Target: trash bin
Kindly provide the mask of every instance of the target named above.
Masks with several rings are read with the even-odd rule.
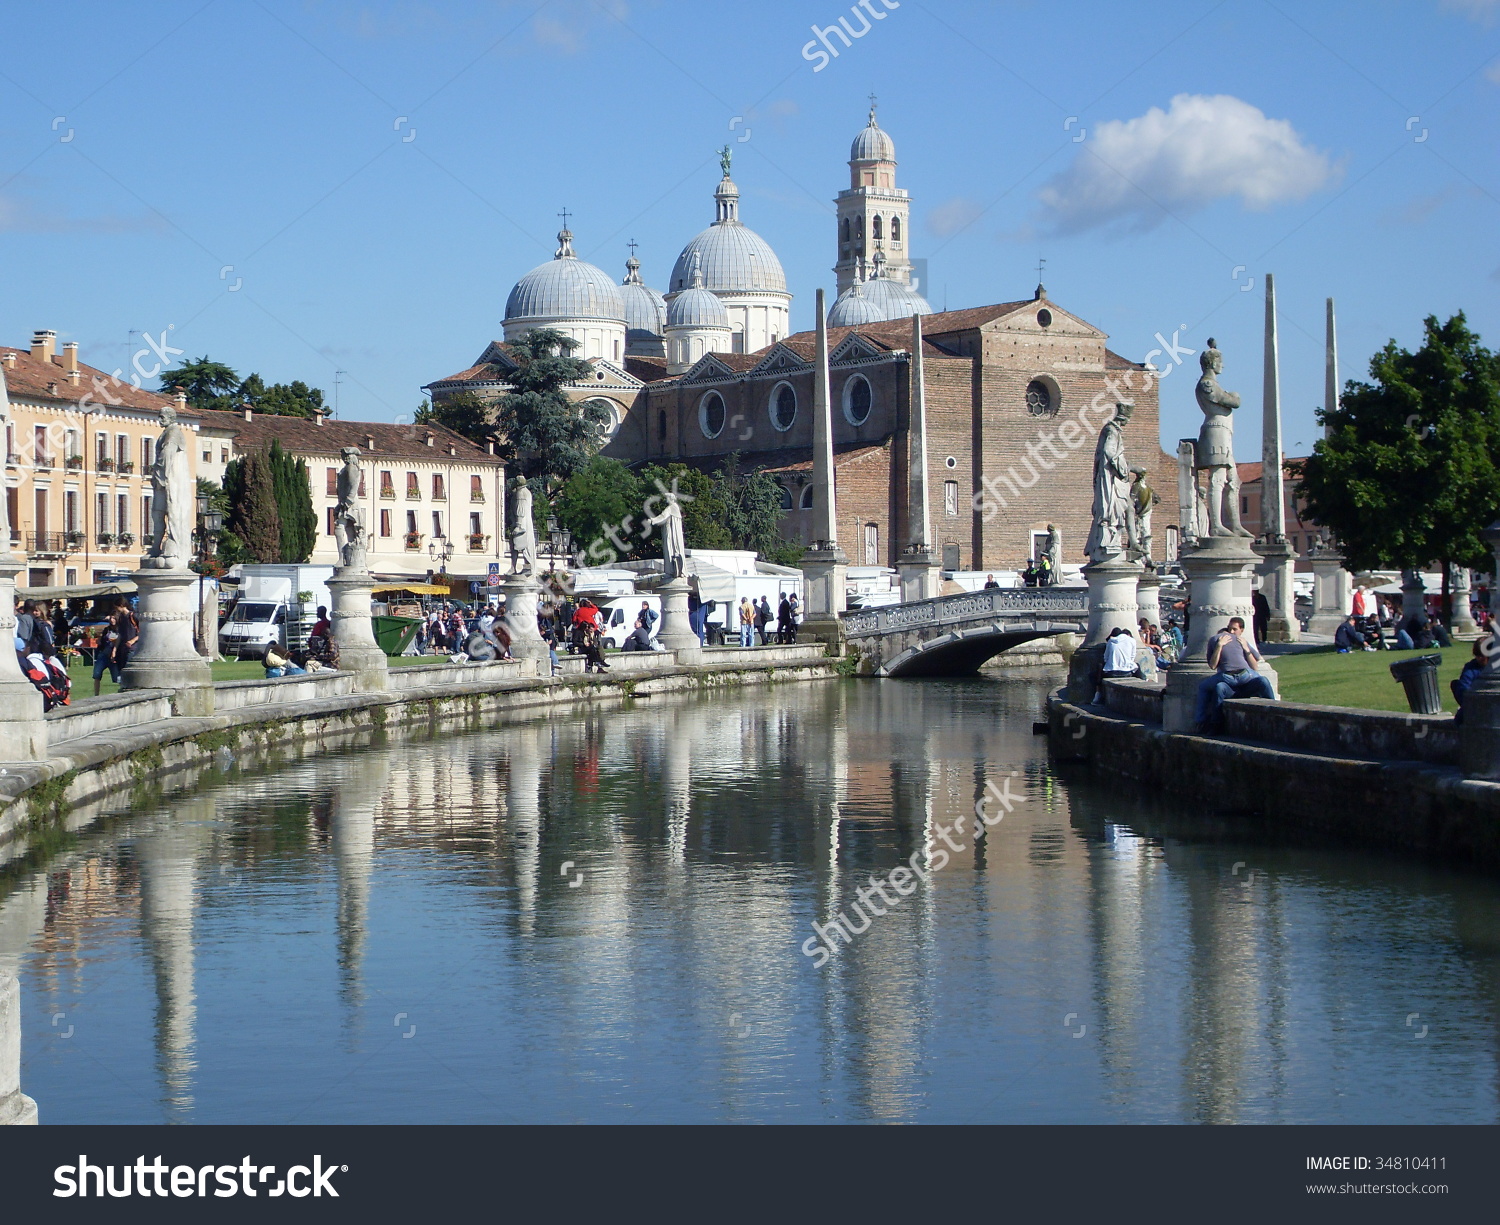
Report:
[[[1410,709],[1413,713],[1426,714],[1441,713],[1442,707],[1438,683],[1438,670],[1442,657],[1438,654],[1423,654],[1390,665],[1390,671],[1393,677],[1403,685]]]

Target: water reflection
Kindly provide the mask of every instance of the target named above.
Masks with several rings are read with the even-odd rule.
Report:
[[[1134,797],[1079,773],[1057,775],[1030,731],[1040,684],[833,683],[631,704],[306,758],[267,772],[205,773],[184,797],[143,805],[0,871],[0,966],[19,969],[26,995],[26,1083],[53,1121],[867,1120],[872,1121],[1495,1121],[1500,990],[1500,892],[1491,881],[1335,848],[1281,843],[1188,806]],[[814,928],[843,913],[856,935],[820,970],[800,950]],[[1005,778],[1024,800],[986,832],[973,810]],[[931,880],[894,901],[873,890],[897,864],[916,862]]]

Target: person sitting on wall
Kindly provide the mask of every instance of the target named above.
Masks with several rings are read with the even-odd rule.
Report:
[[[649,626],[645,623],[644,614],[636,618],[632,631],[626,638],[621,649],[625,651],[650,651],[652,647]]]
[[[1354,651],[1373,651],[1377,649],[1367,641],[1366,637],[1358,627],[1358,617],[1351,613],[1337,628],[1334,640],[1338,653],[1348,653]]]
[[[1262,658],[1251,642],[1245,637],[1245,621],[1239,617],[1232,617],[1225,628],[1214,635],[1207,648],[1207,663],[1217,671],[1199,684],[1195,715],[1195,730],[1201,734],[1217,730],[1222,723],[1222,703],[1229,698],[1254,697],[1274,699],[1275,694],[1269,680],[1258,671]]]
[[[267,679],[295,675],[306,675],[306,669],[294,663],[289,654],[284,654],[279,646],[273,644],[267,648],[264,658],[264,663]]]
[[[1470,661],[1465,662],[1458,678],[1450,682],[1450,689],[1458,706],[1454,721],[1456,725],[1462,725],[1466,700],[1474,685],[1481,677],[1490,665],[1490,655],[1493,640],[1489,637],[1482,637],[1474,642]]]

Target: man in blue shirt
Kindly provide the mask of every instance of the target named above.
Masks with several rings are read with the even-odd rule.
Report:
[[[1275,695],[1269,680],[1257,671],[1262,659],[1252,643],[1244,637],[1245,624],[1242,618],[1232,617],[1225,629],[1215,634],[1208,644],[1207,663],[1217,671],[1199,684],[1195,716],[1196,730],[1201,733],[1214,730],[1220,722],[1222,701],[1235,697],[1259,697],[1273,699]]]

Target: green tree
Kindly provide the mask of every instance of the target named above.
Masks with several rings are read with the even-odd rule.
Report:
[[[275,563],[281,561],[282,542],[280,516],[276,495],[275,480],[266,451],[258,450],[230,462],[225,468],[224,489],[232,507],[222,547],[227,546],[235,555],[236,562]]]
[[[575,553],[583,553],[591,564],[599,564],[610,557],[632,559],[653,555],[646,551],[647,540],[642,534],[644,493],[640,479],[620,461],[596,455],[581,469],[564,482],[553,498],[552,507],[560,525],[571,533]]]
[[[683,514],[684,540],[687,548],[716,549],[729,549],[737,546],[726,525],[726,507],[715,479],[705,472],[681,463],[672,463],[663,465],[647,464],[640,472],[643,496],[676,491]],[[660,538],[657,532],[643,556],[660,557]]]
[[[1500,511],[1500,473],[1495,458],[1500,442],[1500,358],[1483,347],[1461,312],[1442,324],[1432,315],[1424,321],[1424,344],[1413,354],[1390,340],[1370,361],[1370,382],[1349,381],[1338,408],[1318,412],[1328,432],[1305,462],[1296,492],[1307,501],[1307,515],[1337,536],[1352,569],[1419,568],[1435,561],[1441,566],[1445,615],[1450,613],[1448,565],[1489,568],[1489,553],[1479,533]]]
[[[435,402],[423,401],[415,413],[415,423],[441,425],[473,441],[483,447],[489,442],[495,428],[490,420],[490,406],[484,399],[475,393],[464,391]]]
[[[277,507],[280,533],[280,562],[298,564],[307,562],[316,544],[319,522],[312,504],[308,469],[304,460],[290,456],[282,447],[280,441],[273,439],[265,456],[271,472]]]
[[[739,471],[739,456],[737,452],[727,456],[714,478],[715,493],[724,510],[724,525],[736,548],[754,550],[765,556],[780,543],[781,485],[765,471],[756,471],[746,474]]]
[[[568,356],[578,343],[554,329],[534,329],[510,344],[510,352],[519,365],[507,377],[514,390],[495,403],[495,432],[500,439],[499,454],[513,470],[534,483],[540,481],[545,496],[583,468],[601,447],[609,415],[604,407],[592,401],[576,403],[562,390],[569,384],[592,376],[593,368],[588,362]]]
[[[188,404],[195,409],[212,410],[226,410],[234,407],[235,396],[242,383],[233,368],[205,356],[195,361],[185,361],[182,365],[167,371],[161,376],[160,385],[163,393],[178,387],[186,393]]]
[[[297,380],[289,384],[279,383],[266,387],[259,375],[252,374],[240,388],[240,399],[258,413],[313,419],[327,412],[322,391]]]

